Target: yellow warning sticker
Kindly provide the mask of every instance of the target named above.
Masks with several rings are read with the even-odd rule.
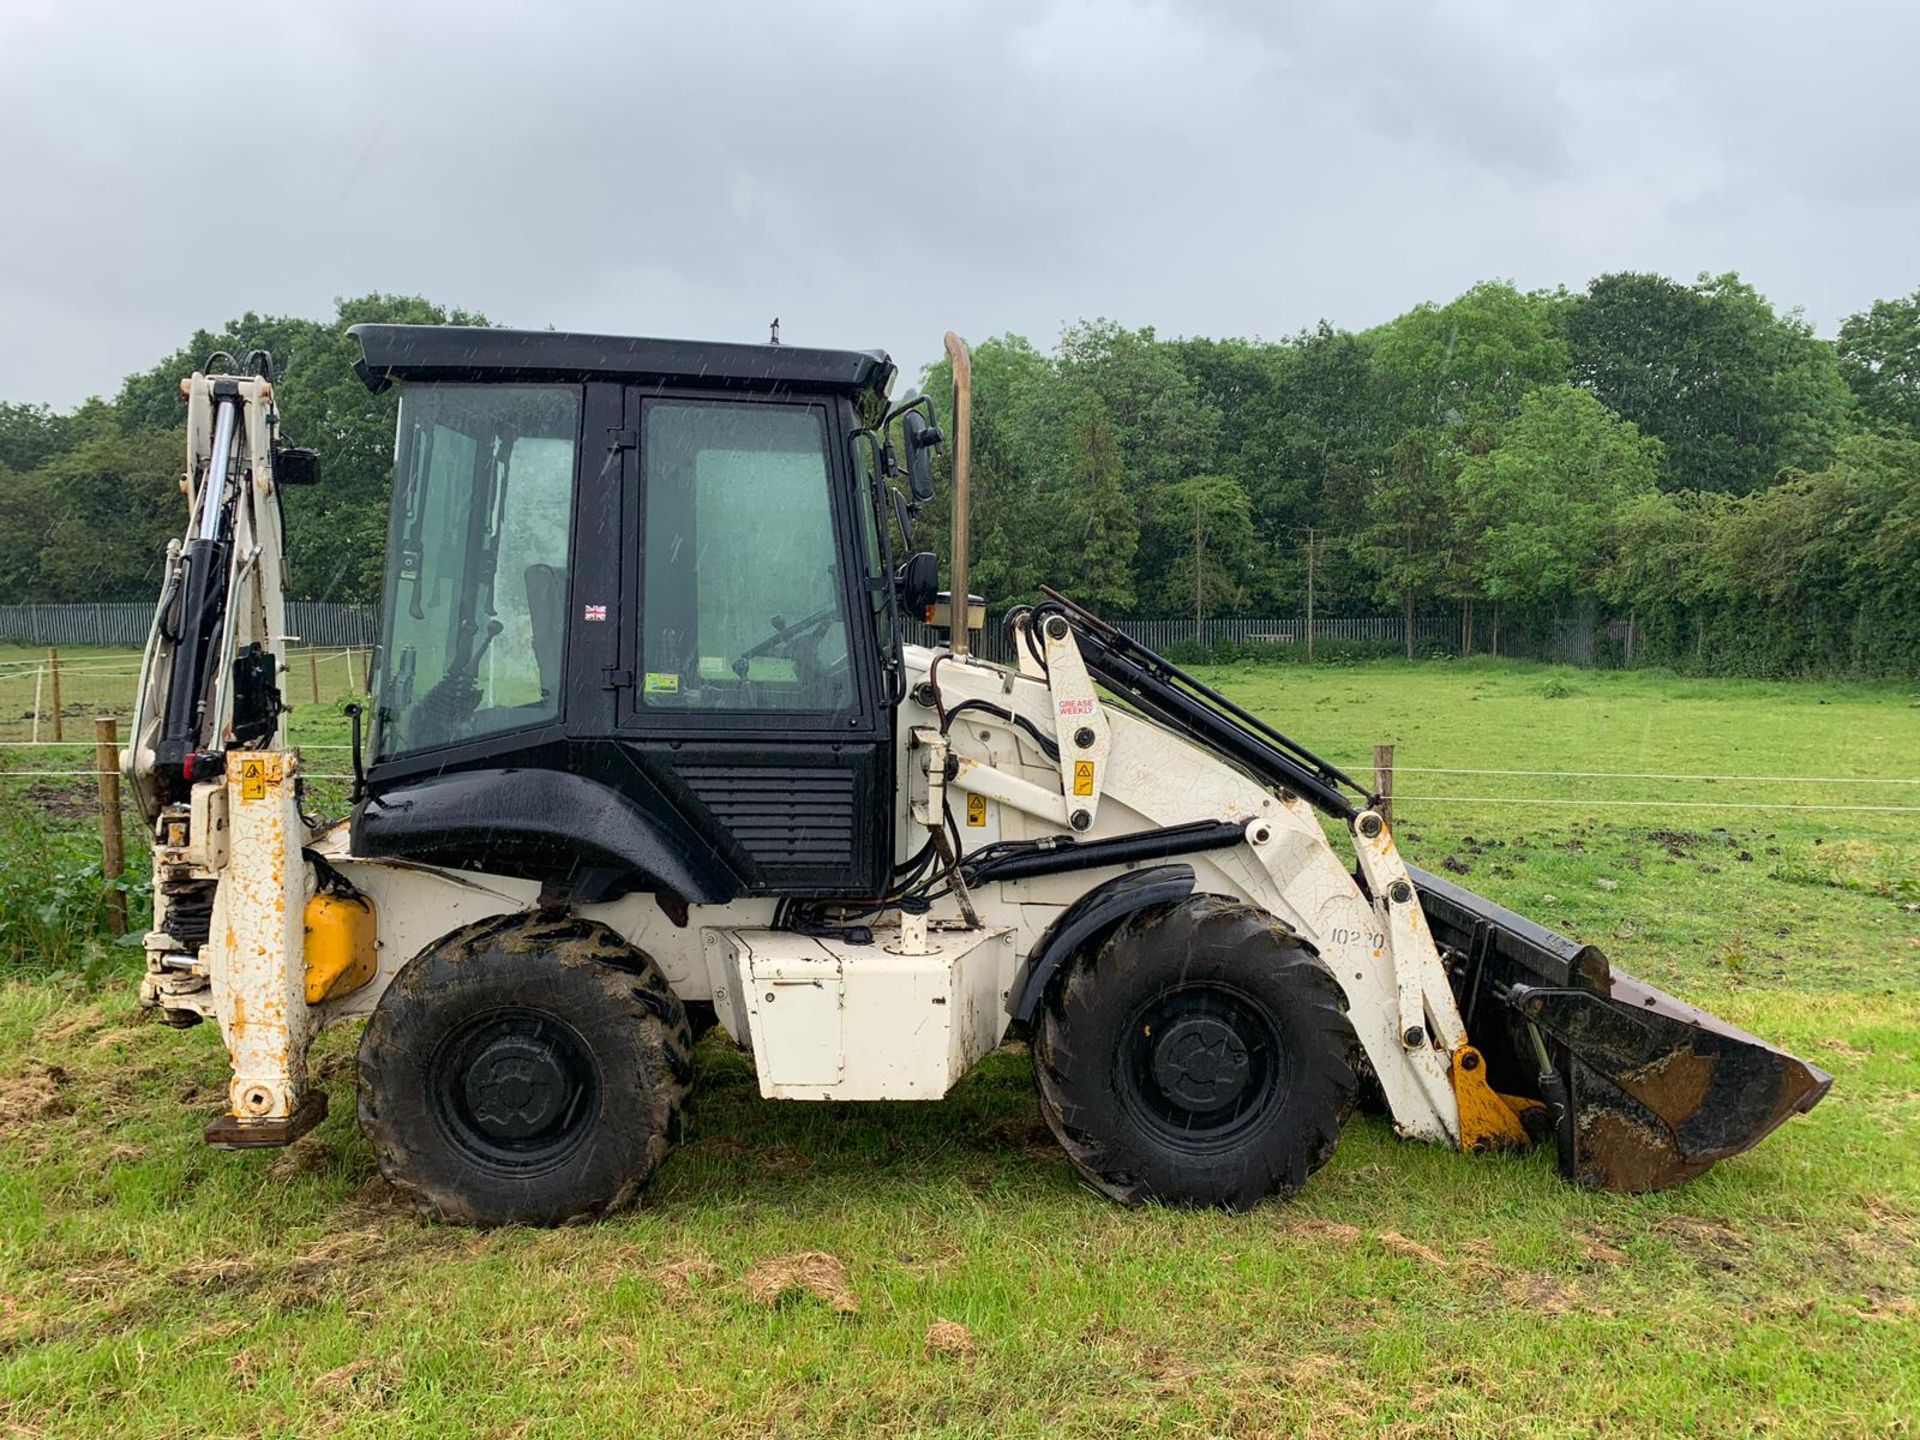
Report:
[[[1093,761],[1082,760],[1074,762],[1073,795],[1078,796],[1090,796],[1094,793],[1095,765]]]
[[[987,798],[978,794],[969,794],[966,798],[966,825],[970,828],[985,828],[987,821]]]
[[[679,673],[646,672],[644,679],[644,694],[678,694],[680,689],[680,678]]]
[[[252,801],[265,799],[267,785],[266,766],[264,760],[257,758],[242,759],[240,767],[241,801]]]

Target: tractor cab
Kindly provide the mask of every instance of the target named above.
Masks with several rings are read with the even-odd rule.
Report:
[[[895,369],[885,354],[469,328],[361,325],[359,373],[372,390],[401,389],[377,679],[363,797],[355,812],[354,851],[535,879],[582,899],[650,889],[668,903],[717,903],[742,895],[879,893],[893,856],[893,705],[900,689],[899,590],[892,558],[887,448],[877,442]]]

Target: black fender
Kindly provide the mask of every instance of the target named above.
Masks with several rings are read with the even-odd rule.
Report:
[[[353,854],[370,858],[393,858],[563,884],[585,902],[635,889],[667,892],[686,903],[723,904],[737,893],[733,880],[712,854],[675,843],[663,827],[623,794],[584,775],[553,770],[508,768],[461,771],[395,785],[357,807],[352,828]]]
[[[1016,974],[1005,1004],[1012,1019],[1029,1024],[1057,970],[1082,946],[1129,915],[1145,907],[1182,900],[1194,892],[1195,874],[1191,866],[1177,864],[1124,873],[1081,895],[1058,916],[1040,938]]]

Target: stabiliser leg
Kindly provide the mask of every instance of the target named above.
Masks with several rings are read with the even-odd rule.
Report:
[[[303,831],[294,796],[297,761],[288,751],[235,751],[228,754],[227,781],[233,840],[217,893],[209,946],[214,1003],[232,1066],[228,1113],[215,1118],[205,1130],[206,1142],[228,1149],[286,1145],[318,1124],[327,1112],[324,1093],[308,1090],[306,1052],[318,1026],[305,998],[304,913],[312,882],[298,842]]]

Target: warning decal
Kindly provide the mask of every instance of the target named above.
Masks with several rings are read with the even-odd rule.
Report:
[[[1074,761],[1073,795],[1078,796],[1091,796],[1094,792],[1095,765],[1094,761]]]
[[[985,828],[987,821],[987,798],[978,794],[969,794],[966,798],[966,825],[970,828]]]
[[[241,800],[248,801],[264,799],[266,792],[266,768],[264,760],[256,758],[243,759],[240,766]]]

